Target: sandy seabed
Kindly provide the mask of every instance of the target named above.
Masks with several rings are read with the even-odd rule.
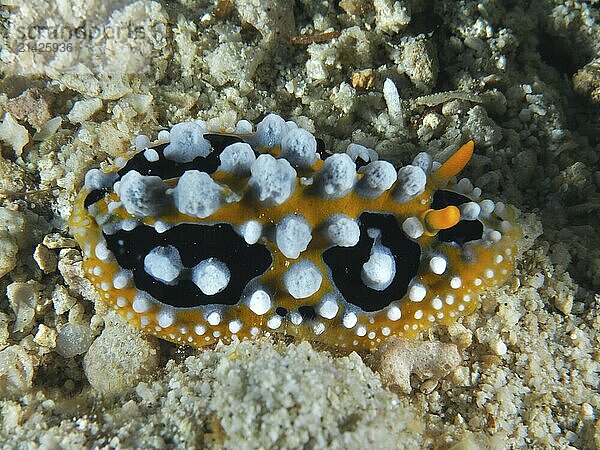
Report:
[[[462,2],[370,0],[313,1],[257,0],[156,2],[147,0],[7,1],[0,6],[0,151],[0,447],[5,448],[182,448],[281,449],[312,448],[591,449],[600,447],[600,294],[600,170],[599,166],[600,34],[598,2],[551,0]],[[298,342],[269,337],[200,351],[177,346],[140,334],[108,310],[82,275],[80,251],[66,227],[73,201],[86,171],[124,154],[138,132],[152,136],[182,120],[201,119],[216,127],[233,127],[240,118],[256,122],[270,111],[291,119],[322,138],[331,152],[344,150],[350,141],[372,147],[385,159],[404,165],[423,148],[442,160],[468,138],[476,142],[476,154],[464,173],[490,198],[513,204],[522,211],[520,222],[525,231],[515,276],[502,288],[486,294],[477,312],[452,326],[435,328],[406,350],[409,359],[424,349],[457,348],[461,361],[445,373],[435,368],[408,370],[409,385],[395,386],[367,365],[369,355],[341,355]],[[383,89],[386,78],[394,82],[398,98]]]

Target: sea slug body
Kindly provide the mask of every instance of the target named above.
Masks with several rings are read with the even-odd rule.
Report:
[[[167,340],[199,347],[236,336],[243,340],[266,332],[281,333],[350,349],[374,349],[391,334],[412,338],[435,323],[449,324],[476,309],[481,291],[502,284],[513,272],[519,230],[513,207],[481,197],[481,191],[467,179],[454,180],[473,154],[473,141],[467,142],[440,166],[425,151],[399,170],[366,147],[351,143],[345,153],[327,155],[313,134],[271,113],[253,128],[248,121],[240,121],[235,133],[206,129],[202,122],[185,122],[176,125],[153,142],[143,135],[136,138],[136,151],[111,171],[90,170],[75,203],[69,226],[84,252],[84,271],[103,298],[134,326]]]

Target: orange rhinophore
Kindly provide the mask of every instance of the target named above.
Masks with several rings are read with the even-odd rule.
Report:
[[[425,212],[423,216],[423,221],[427,229],[430,233],[435,234],[440,230],[449,229],[457,225],[460,220],[461,216],[459,208],[453,205],[451,205],[439,210],[431,209]]]
[[[434,172],[433,177],[441,183],[446,183],[453,177],[460,173],[470,160],[473,154],[474,148],[474,141],[470,140],[462,146],[441,166],[438,170]]]

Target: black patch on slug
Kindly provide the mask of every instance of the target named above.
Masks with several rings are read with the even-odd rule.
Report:
[[[313,306],[305,305],[303,306],[298,307],[298,312],[301,316],[304,322],[305,321],[311,321],[315,319],[317,315],[315,310]]]
[[[140,151],[127,161],[126,165],[118,171],[119,178],[128,172],[134,170],[145,176],[158,176],[163,180],[179,177],[187,170],[197,170],[205,172],[209,174],[214,173],[220,164],[219,156],[221,152],[213,150],[205,157],[196,157],[192,162],[183,163],[170,160],[164,157],[164,149],[169,144],[163,144],[151,148],[159,154],[159,160],[152,162],[147,160],[143,153],[146,151]]]
[[[434,194],[432,199],[431,208],[435,210],[439,210],[443,209],[448,206],[457,206],[472,201],[469,197],[452,191],[442,190],[437,190]]]
[[[325,160],[330,154],[326,151],[325,142],[320,138],[316,138],[317,148],[316,150],[322,160]]]
[[[158,153],[159,157],[158,161],[152,162],[148,161],[144,155],[144,151],[140,151],[127,161],[126,165],[118,171],[119,178],[128,172],[134,170],[138,172],[142,175],[151,175],[158,176],[164,180],[179,177],[187,170],[197,170],[211,174],[215,172],[220,164],[220,155],[226,147],[234,143],[241,142],[245,142],[242,138],[234,135],[230,135],[213,133],[208,133],[203,136],[212,144],[212,151],[205,157],[197,157],[192,162],[183,163],[170,160],[164,157],[164,150],[168,144],[162,144],[152,148]]]
[[[393,215],[367,212],[363,212],[359,217],[360,227],[360,239],[355,247],[331,247],[323,253],[323,260],[331,271],[333,281],[345,299],[350,303],[359,307],[364,311],[372,312],[381,310],[392,302],[400,299],[406,294],[410,280],[417,274],[421,252],[420,246],[406,236]],[[390,249],[395,260],[396,273],[392,282],[386,289],[380,291],[369,288],[362,282],[361,273],[363,264],[368,261],[374,241],[367,233],[368,228],[375,228],[381,231],[381,244]]]
[[[101,188],[103,189],[96,189],[90,192],[86,197],[84,201],[84,206],[86,209],[93,204],[105,197],[110,191],[106,188]]]
[[[288,311],[286,308],[281,307],[277,307],[275,310],[276,314],[277,314],[283,318],[287,317]]]
[[[114,254],[118,263],[122,268],[132,270],[136,287],[147,292],[160,302],[176,307],[188,308],[211,304],[233,305],[239,302],[243,290],[250,280],[262,274],[271,266],[273,259],[269,250],[262,244],[249,245],[235,232],[230,224],[219,223],[214,225],[194,224],[184,224],[178,225],[162,233],[157,233],[153,227],[140,226],[130,231],[119,231],[111,235],[104,234],[108,247]],[[192,268],[204,259],[214,257],[226,264],[230,271],[231,277],[228,285],[223,291],[211,296],[206,295],[189,279],[183,280],[172,286],[157,281],[144,270],[144,258],[154,247],[174,245],[179,252],[183,265],[187,268]]]
[[[454,226],[445,230],[440,230],[437,234],[437,239],[444,242],[454,242],[462,246],[467,242],[481,239],[483,232],[483,224],[478,220],[461,220]]]
[[[232,144],[242,142],[246,142],[241,137],[234,135],[223,134],[213,133],[204,134],[204,138],[208,140],[211,144],[213,148],[213,152],[216,152],[220,155],[223,150],[228,146]]]

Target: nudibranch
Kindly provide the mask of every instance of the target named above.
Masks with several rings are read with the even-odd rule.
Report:
[[[280,333],[344,348],[362,350],[375,348],[390,335],[413,337],[436,323],[448,324],[475,310],[482,290],[502,284],[513,272],[519,230],[513,207],[481,197],[481,191],[466,178],[454,178],[470,160],[475,145],[469,140],[441,165],[424,151],[399,170],[363,145],[350,144],[344,153],[327,154],[321,141],[295,123],[270,113],[255,127],[244,119],[232,130],[208,130],[205,122],[183,122],[159,133],[156,141],[140,134],[130,156],[117,159],[109,170],[90,169],[73,208],[70,227],[84,254],[84,270],[104,301],[116,309],[128,322],[146,332],[174,342],[200,347],[222,340],[253,338],[263,333]]]

